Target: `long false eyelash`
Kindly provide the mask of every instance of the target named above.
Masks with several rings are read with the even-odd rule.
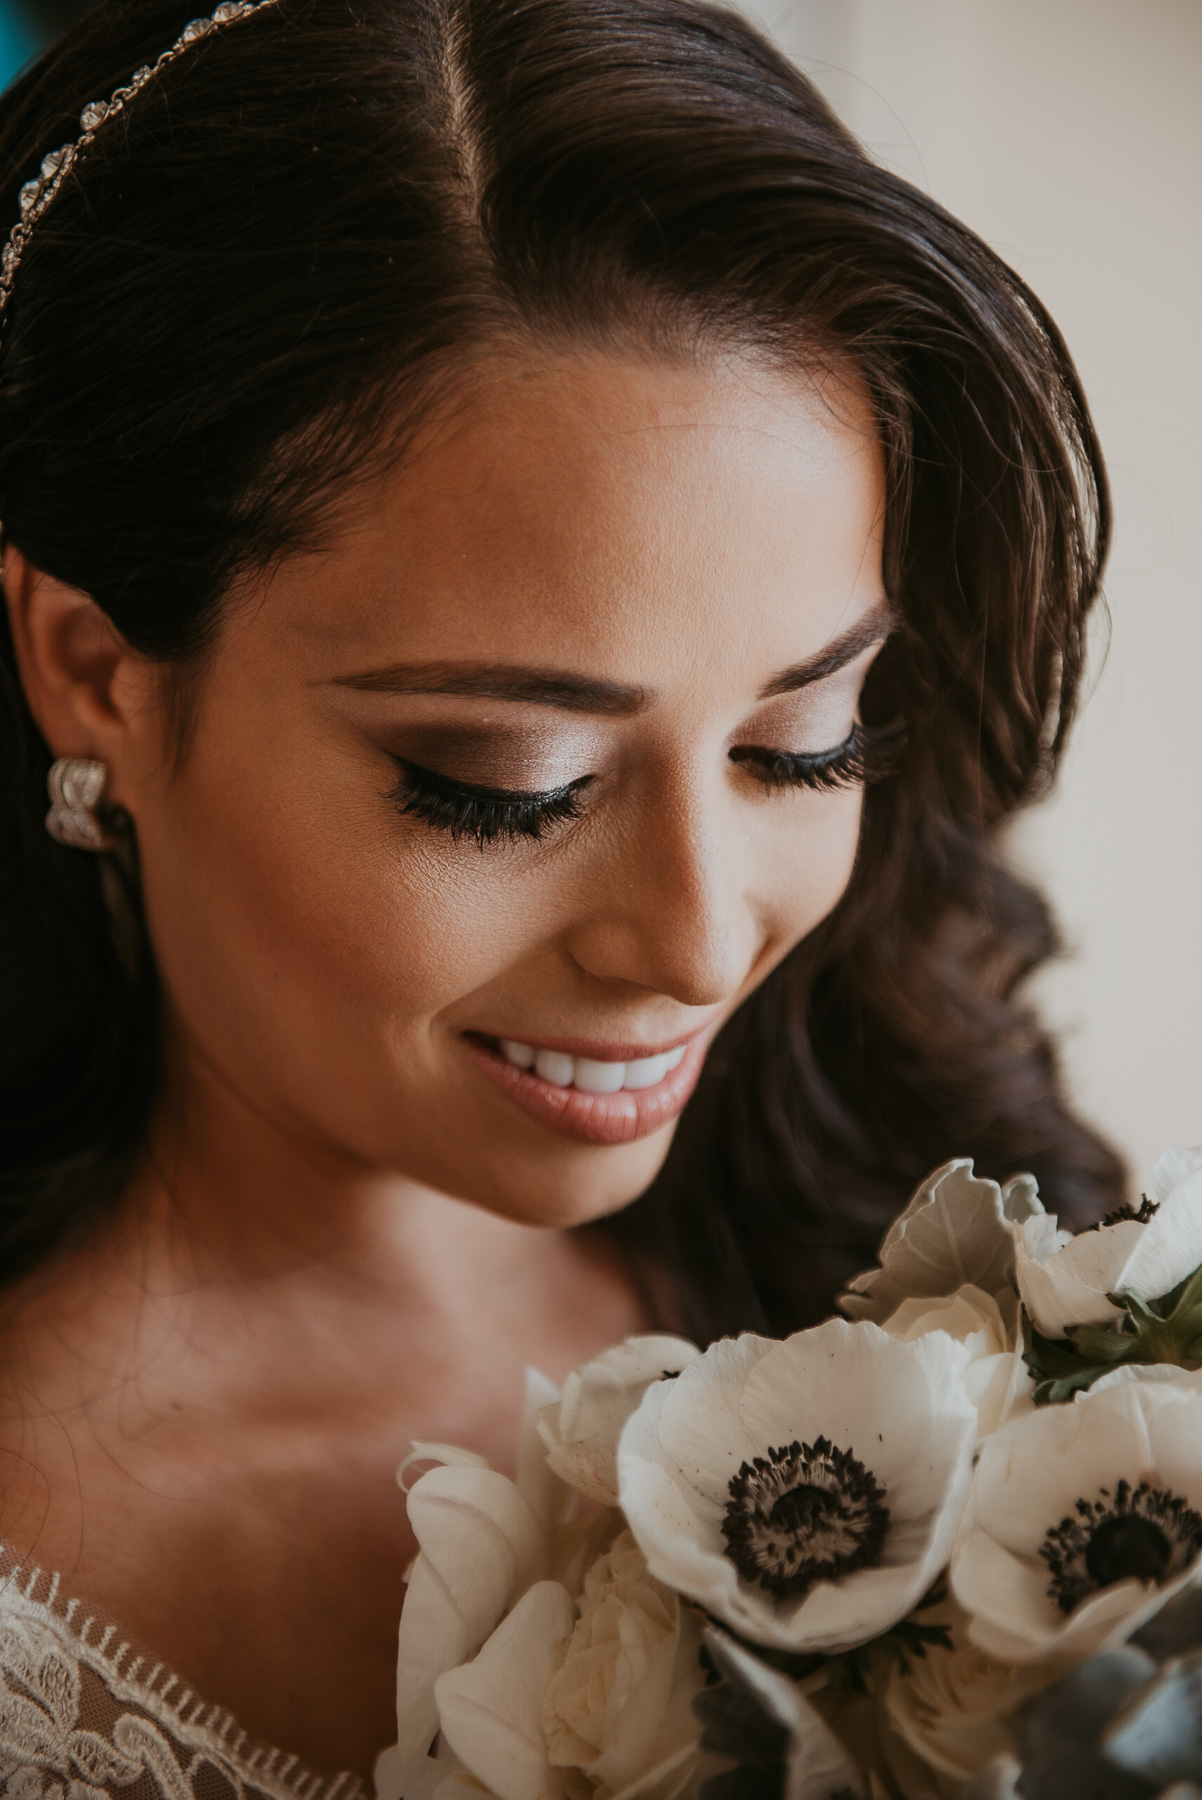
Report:
[[[804,787],[819,791],[830,791],[854,785],[871,785],[894,772],[905,743],[905,730],[900,720],[887,726],[871,727],[857,722],[844,742],[825,752],[795,754],[751,746],[736,746],[728,753],[733,761],[752,765],[757,776],[770,788]]]
[[[587,776],[558,789],[534,794],[463,783],[399,758],[403,779],[387,795],[402,815],[420,819],[434,829],[449,832],[453,841],[472,837],[480,848],[500,838],[516,841],[520,836],[538,840],[551,824],[581,816],[578,795],[592,778]]]

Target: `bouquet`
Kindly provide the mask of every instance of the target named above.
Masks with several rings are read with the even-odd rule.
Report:
[[[417,1540],[398,1644],[398,1741],[376,1767],[379,1800],[1037,1800],[1202,1799],[1202,1150],[1166,1152],[1142,1202],[1073,1237],[1045,1212],[1029,1175],[1000,1186],[953,1160],[924,1184],[883,1241],[879,1266],[852,1281],[838,1317],[779,1342],[748,1334],[699,1348],[671,1335],[631,1338],[575,1371],[561,1393],[530,1373],[514,1481],[468,1451],[417,1443],[401,1474]]]

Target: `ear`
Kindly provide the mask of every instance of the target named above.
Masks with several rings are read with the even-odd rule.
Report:
[[[3,554],[3,579],[19,673],[35,720],[55,756],[84,756],[118,768],[129,719],[146,698],[153,665],[133,652],[90,596],[39,571],[12,545]]]

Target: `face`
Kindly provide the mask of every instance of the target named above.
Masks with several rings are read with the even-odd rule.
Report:
[[[881,579],[882,461],[864,400],[845,382],[784,378],[743,363],[678,367],[584,354],[486,370],[456,406],[429,423],[400,466],[359,496],[326,551],[289,559],[231,613],[202,679],[188,755],[174,769],[152,708],[137,716],[112,790],[136,818],[149,926],[167,997],[179,1070],[198,1057],[275,1129],[360,1168],[388,1170],[526,1222],[580,1223],[629,1202],[656,1173],[716,1031],[765,976],[835,906],[852,872],[862,806],[854,775],[858,691],[887,626]]]

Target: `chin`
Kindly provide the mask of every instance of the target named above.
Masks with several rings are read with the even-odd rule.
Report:
[[[491,1170],[475,1170],[475,1179],[443,1189],[497,1216],[535,1227],[565,1229],[586,1225],[618,1213],[644,1193],[664,1164],[674,1133],[674,1124],[633,1144],[606,1147],[578,1146],[545,1158],[517,1155]]]

